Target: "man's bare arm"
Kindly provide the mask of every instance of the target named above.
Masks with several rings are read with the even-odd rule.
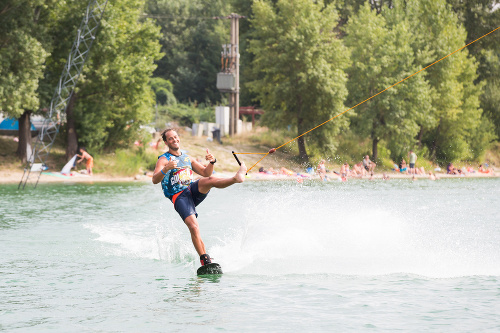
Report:
[[[169,161],[166,157],[162,157],[160,158],[159,158],[156,164],[155,171],[154,169],[152,180],[153,184],[156,184],[162,181],[165,175],[169,170],[174,169],[177,165],[177,160],[173,159]]]
[[[212,163],[208,163],[208,164],[209,165],[205,166],[195,160],[192,160],[192,165],[193,171],[194,171],[198,174],[204,177],[208,177],[212,175],[214,167]]]

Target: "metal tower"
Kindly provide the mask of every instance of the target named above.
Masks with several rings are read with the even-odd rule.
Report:
[[[85,62],[88,57],[91,48],[107,4],[108,0],[90,0],[79,28],[66,64],[60,77],[58,85],[51,101],[49,112],[43,123],[42,127],[38,135],[31,153],[28,152],[28,160],[21,180],[17,189],[24,189],[27,183],[32,184],[35,189],[40,177],[45,168],[46,162],[52,146],[59,131],[59,128],[65,117],[65,112]]]

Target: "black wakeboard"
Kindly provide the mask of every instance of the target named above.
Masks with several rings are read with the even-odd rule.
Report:
[[[211,263],[200,267],[197,271],[197,275],[206,275],[223,274],[222,269],[220,265],[216,263]]]

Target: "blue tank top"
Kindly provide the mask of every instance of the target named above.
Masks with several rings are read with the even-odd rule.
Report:
[[[180,156],[176,156],[167,152],[159,156],[158,159],[162,157],[166,158],[170,161],[173,156],[177,161],[177,168],[168,171],[164,177],[161,183],[163,191],[165,196],[170,199],[177,193],[181,192],[189,186],[193,180],[193,175],[191,162],[189,156],[182,150]]]

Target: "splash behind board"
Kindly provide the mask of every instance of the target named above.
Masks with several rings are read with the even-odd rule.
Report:
[[[222,269],[220,265],[216,263],[211,263],[200,267],[197,271],[197,275],[206,275],[223,274]]]

